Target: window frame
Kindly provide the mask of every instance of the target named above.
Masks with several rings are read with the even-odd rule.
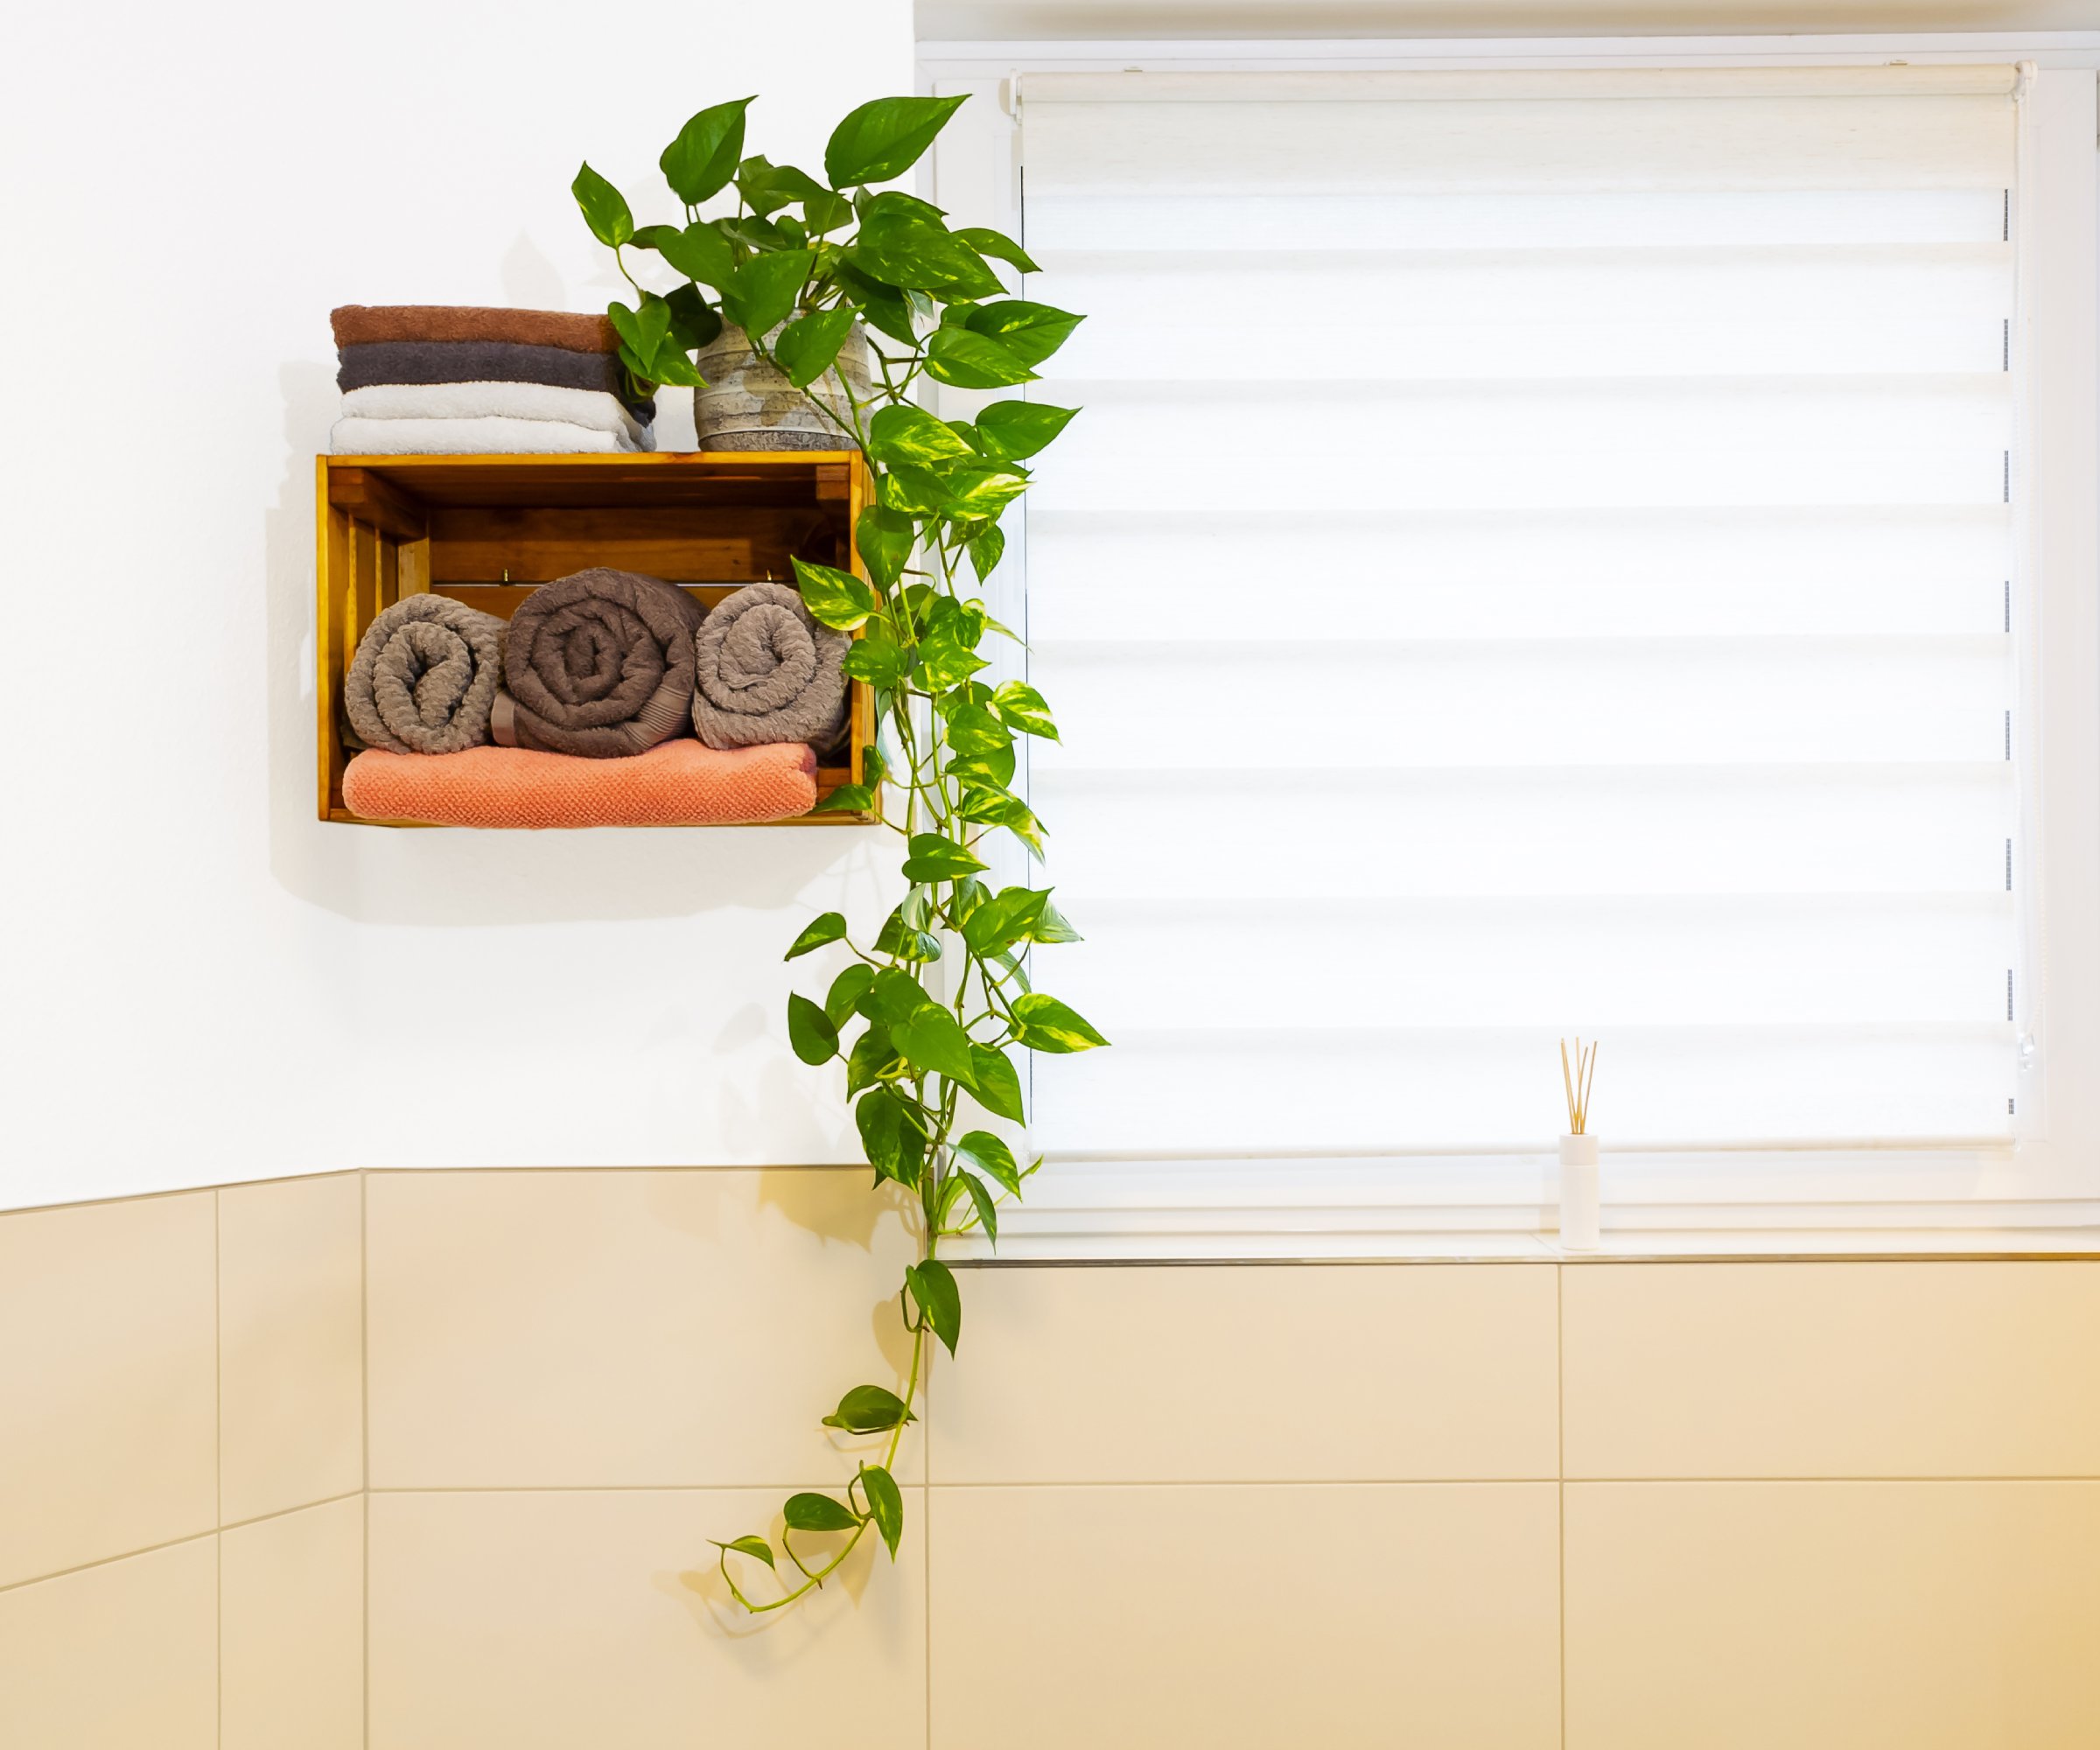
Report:
[[[2100,1226],[2100,32],[1992,35],[1403,42],[921,43],[920,90],[970,94],[923,167],[921,188],[958,222],[1019,233],[1018,78],[1042,72],[1396,70],[2025,63],[2013,208],[2015,426],[2012,486],[2021,601],[2015,627],[2023,843],[2019,1027],[2036,1042],[2008,1148],[1605,1149],[1606,1249],[1942,1251],[1990,1241],[2016,1250],[2061,1243],[2066,1230]],[[1004,1258],[1382,1256],[1521,1250],[1551,1234],[1557,1170],[1548,1138],[1536,1153],[1301,1154],[1290,1158],[1057,1158],[1001,1225]],[[1026,500],[1004,561],[986,588],[993,612],[1026,632]],[[966,418],[986,396],[942,388],[936,411]]]

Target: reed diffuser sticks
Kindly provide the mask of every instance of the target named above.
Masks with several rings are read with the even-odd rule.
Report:
[[[1574,1057],[1572,1068],[1567,1040],[1560,1040],[1560,1051],[1571,1135],[1586,1135],[1598,1044],[1593,1040],[1586,1051],[1578,1036],[1575,1041]]]

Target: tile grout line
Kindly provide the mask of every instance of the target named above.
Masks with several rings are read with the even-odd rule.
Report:
[[[1559,1732],[1561,1750],[1567,1750],[1567,1547],[1565,1503],[1565,1450],[1564,1265],[1556,1264],[1556,1371],[1557,1499],[1558,1536]]]
[[[1564,1480],[1553,1475],[1457,1475],[1416,1476],[1071,1479],[1045,1478],[1003,1481],[958,1481],[902,1485],[955,1492],[1015,1489],[1134,1489],[1499,1488],[1560,1486]],[[1566,1486],[1796,1487],[1814,1485],[2034,1485],[2100,1484],[2100,1469],[2092,1472],[2014,1474],[1877,1474],[1654,1475],[1600,1475],[1564,1480]],[[836,1489],[842,1483],[836,1475],[789,1480],[609,1484],[405,1484],[371,1488],[372,1495],[654,1494],[706,1494]]]
[[[214,1740],[223,1750],[224,1711],[225,1605],[223,1562],[225,1443],[223,1392],[225,1323],[223,1314],[223,1194],[215,1188],[212,1194],[214,1228]]]
[[[207,1529],[74,1565],[0,1584],[0,1595],[94,1571],[122,1562],[190,1545],[224,1532],[245,1529],[358,1498],[360,1491],[349,1492],[275,1510],[220,1527]]]
[[[371,1646],[372,1593],[371,1536],[370,1288],[368,1236],[368,1172],[360,1167],[357,1174],[360,1210],[360,1260],[358,1282],[360,1341],[360,1469],[359,1494],[360,1504],[360,1556],[362,1569],[360,1624],[361,1700],[360,1743],[370,1750],[372,1726]]]
[[[921,1434],[923,1447],[920,1510],[922,1521],[922,1668],[926,1750],[934,1750],[932,1592],[934,1584],[931,1520],[934,1472],[934,1458],[936,1381],[940,1370],[936,1354],[928,1374],[925,1422]]]

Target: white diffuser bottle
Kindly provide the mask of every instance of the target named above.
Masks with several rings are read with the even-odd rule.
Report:
[[[1559,1243],[1570,1251],[1594,1251],[1600,1239],[1600,1202],[1598,1139],[1592,1134],[1569,1134],[1559,1137]]]
[[[1572,1057],[1565,1039],[1561,1041],[1561,1058],[1570,1131],[1558,1138],[1559,1179],[1558,1229],[1560,1244],[1564,1250],[1584,1252],[1597,1250],[1600,1238],[1600,1197],[1598,1142],[1587,1127],[1598,1046],[1594,1040],[1586,1048],[1578,1036]]]

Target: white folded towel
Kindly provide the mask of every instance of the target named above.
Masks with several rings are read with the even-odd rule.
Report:
[[[336,454],[633,453],[639,448],[623,435],[558,421],[491,416],[476,418],[396,418],[346,417],[336,422],[331,431],[331,449]]]
[[[625,436],[636,449],[654,448],[652,434],[609,392],[518,382],[472,382],[430,384],[373,385],[347,391],[342,399],[345,416],[384,420],[425,418],[474,418],[494,417],[557,421]]]

